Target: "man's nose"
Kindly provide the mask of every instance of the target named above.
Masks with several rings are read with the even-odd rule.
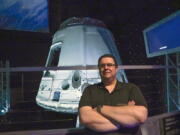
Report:
[[[107,69],[109,67],[106,63],[104,66],[104,69]]]

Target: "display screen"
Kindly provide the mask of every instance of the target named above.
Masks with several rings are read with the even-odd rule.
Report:
[[[150,57],[162,55],[176,52],[180,51],[180,11],[179,11],[164,19],[154,24],[143,31],[145,41],[146,49],[147,56]]]
[[[0,29],[11,30],[29,31],[38,32],[47,32],[49,31],[48,24],[48,4],[47,0],[0,0]]]

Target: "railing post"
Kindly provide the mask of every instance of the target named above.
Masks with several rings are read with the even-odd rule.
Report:
[[[0,109],[3,107],[3,72],[0,72]],[[0,63],[0,67],[3,67],[3,64],[1,60]],[[2,110],[0,110],[0,111],[1,111]]]
[[[177,58],[176,57],[177,69],[177,81],[178,85],[177,83],[178,93],[178,106],[180,111],[180,52],[178,52],[176,56]]]
[[[3,115],[9,111],[10,107],[10,80],[9,82],[10,78],[9,80],[10,76],[9,77],[10,73],[9,61],[7,61],[5,62],[5,66],[4,65],[2,61],[0,61],[0,67],[5,67],[5,69],[5,71],[1,71],[0,74],[0,115]]]
[[[24,102],[24,75],[22,71],[21,82],[21,91],[22,99]]]
[[[10,94],[11,96],[10,87],[10,65],[9,61],[6,61],[6,83],[5,81],[6,85],[6,104],[7,112],[10,108]]]
[[[169,91],[169,70],[170,69],[166,68],[166,92],[167,106],[167,112],[170,112],[170,101],[169,96],[170,98]],[[168,54],[165,55],[166,62],[166,66],[169,66],[168,58]]]

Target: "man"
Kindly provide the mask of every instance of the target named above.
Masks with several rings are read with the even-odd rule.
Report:
[[[99,58],[98,63],[99,71],[101,78],[102,82],[100,83],[88,86],[84,91],[79,104],[79,110],[80,122],[88,128],[94,131],[99,132],[108,132],[108,134],[129,135],[133,134],[136,130],[139,124],[144,122],[147,118],[147,105],[145,100],[138,87],[133,84],[129,83],[123,83],[119,82],[116,78],[116,74],[118,69],[118,65],[114,56],[110,54],[105,54]]]

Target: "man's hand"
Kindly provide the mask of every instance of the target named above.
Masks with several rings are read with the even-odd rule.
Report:
[[[129,101],[127,105],[130,106],[135,105],[135,101],[134,100],[130,100],[132,101]],[[96,106],[95,108],[92,109],[97,112],[98,112],[98,110]]]
[[[93,108],[89,106],[84,106],[80,108],[79,113],[80,118],[80,122],[87,127],[93,130],[101,132],[110,131],[118,130],[118,126],[108,119],[99,113],[97,112],[97,108]]]
[[[81,123],[93,130],[98,131],[106,131],[117,130],[119,127],[121,125],[129,127],[132,127],[137,125],[145,121],[147,117],[147,111],[146,107],[142,106],[139,106],[135,105],[135,101],[131,100],[133,101],[129,101],[127,105],[121,106],[111,106],[103,105],[100,111],[101,112],[97,111],[97,107],[93,108],[88,106],[81,107],[80,110],[80,119]]]
[[[133,100],[131,101],[129,101],[128,104],[129,106],[134,105],[135,105],[135,101]]]
[[[110,119],[114,120],[115,121],[121,125],[128,126],[128,127],[131,126],[137,125],[141,123],[145,122],[145,121],[147,118],[147,112],[148,114],[147,108],[143,106],[139,106],[135,105],[135,102],[133,101],[129,101],[127,105],[123,106],[113,106],[103,105],[103,107],[101,109],[101,115],[102,115],[107,118]]]

